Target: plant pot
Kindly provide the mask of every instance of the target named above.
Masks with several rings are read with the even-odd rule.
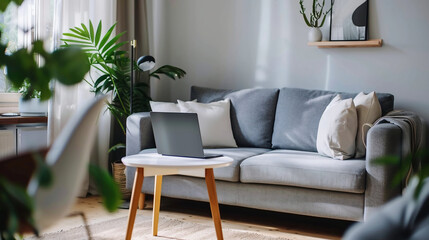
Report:
[[[36,98],[32,98],[27,100],[23,100],[21,97],[19,100],[19,111],[21,116],[47,116],[48,108],[48,101],[40,101],[40,99]]]
[[[308,41],[311,42],[318,42],[322,40],[322,33],[320,29],[321,28],[310,28],[308,34]]]
[[[119,162],[117,163],[112,163],[112,174],[115,181],[118,185],[122,194],[123,201],[124,200],[129,200],[131,196],[131,190],[128,190],[126,187],[125,164]]]

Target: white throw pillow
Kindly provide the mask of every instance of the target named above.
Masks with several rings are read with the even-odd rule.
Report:
[[[320,154],[323,155],[342,160],[350,158],[355,155],[355,143],[357,128],[357,113],[352,98],[348,99],[342,100],[340,95],[337,95],[326,108],[322,115],[319,124],[317,138],[317,149]]]
[[[357,113],[358,117],[358,124],[356,142],[356,158],[364,157],[366,153],[366,149],[363,137],[367,138],[366,135],[368,128],[363,129],[363,125],[367,123],[370,124],[374,123],[376,120],[382,116],[382,112],[380,104],[375,92],[372,92],[366,95],[362,92],[355,97],[353,101],[356,108]]]
[[[150,101],[150,105],[153,112],[180,112],[180,109],[177,103],[169,102],[164,102]],[[196,103],[196,99],[192,101]]]
[[[178,104],[181,112],[192,112],[197,113],[202,137],[203,147],[238,147],[233,136],[230,117],[230,100],[226,99],[221,101],[209,103],[185,102],[178,100]]]

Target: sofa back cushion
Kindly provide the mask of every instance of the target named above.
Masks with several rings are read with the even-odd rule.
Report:
[[[342,99],[354,98],[358,93],[346,93],[317,90],[312,90],[292,88],[280,88],[274,125],[272,144],[272,148],[277,149],[284,149],[299,150],[317,152],[316,142],[318,129],[319,121],[326,107],[337,94],[341,94]],[[381,106],[383,115],[393,110],[394,104],[394,95],[383,93],[376,93]]]
[[[271,144],[275,114],[279,90],[277,89],[258,88],[241,90],[237,91],[206,88],[193,86],[191,89],[191,99],[197,99],[198,102],[206,103],[220,100],[228,98],[231,100],[231,123],[234,137],[236,142],[239,147],[248,147],[271,148],[272,142]]]

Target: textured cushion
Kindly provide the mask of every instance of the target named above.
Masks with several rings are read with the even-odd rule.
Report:
[[[217,149],[205,149],[203,152],[213,154],[222,154],[225,156],[231,157],[233,159],[233,163],[226,167],[219,168],[215,168],[214,171],[215,179],[233,182],[238,182],[239,180],[240,168],[240,164],[244,159],[270,151],[270,149],[252,148],[219,148]],[[127,167],[127,183],[129,177],[131,181],[134,176],[135,168]],[[146,149],[139,153],[152,153],[156,152],[156,148]],[[197,177],[203,177],[202,175]]]
[[[352,99],[341,99],[340,95],[337,95],[326,108],[320,120],[318,129],[317,140],[317,151],[322,155],[341,160],[352,158],[355,154],[355,144],[357,128],[357,114],[355,106]]]
[[[365,189],[365,160],[353,160],[341,161],[321,156],[317,153],[289,150],[274,150],[263,154],[249,158],[243,161],[240,166],[240,181],[246,183],[259,183],[292,186],[355,193],[363,193]]]
[[[272,143],[274,148],[310,151],[317,152],[316,141],[319,121],[326,107],[337,93],[329,91],[300,89],[294,88],[281,88],[279,94],[274,126]],[[390,94],[378,93],[377,96],[381,106],[383,115],[393,110],[393,105],[394,97]],[[353,93],[340,93],[343,99],[353,98],[357,95]]]
[[[368,128],[362,128],[364,124],[370,124],[374,123],[377,119],[381,117],[381,107],[375,92],[372,92],[368,94],[361,92],[355,97],[353,101],[355,105],[358,116],[358,125],[356,139],[356,153],[355,157],[358,158],[365,156],[366,152],[366,148],[364,144],[364,139],[361,137],[364,136],[365,138]]]
[[[209,103],[185,102],[178,100],[178,104],[181,112],[186,112],[197,113],[199,125],[201,133],[202,142],[204,147],[237,147],[232,131],[231,125],[230,110],[230,99]]]
[[[191,89],[191,99],[196,99],[200,102],[212,102],[227,98],[231,99],[231,121],[234,137],[238,146],[241,147],[249,147],[270,148],[272,136],[274,120],[279,89],[266,89],[262,88],[248,89],[237,91],[221,90],[197,87],[193,86]]]

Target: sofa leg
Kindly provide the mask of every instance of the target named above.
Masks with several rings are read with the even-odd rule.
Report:
[[[138,205],[138,207],[141,211],[142,210],[144,209],[145,197],[145,193],[140,193]]]

